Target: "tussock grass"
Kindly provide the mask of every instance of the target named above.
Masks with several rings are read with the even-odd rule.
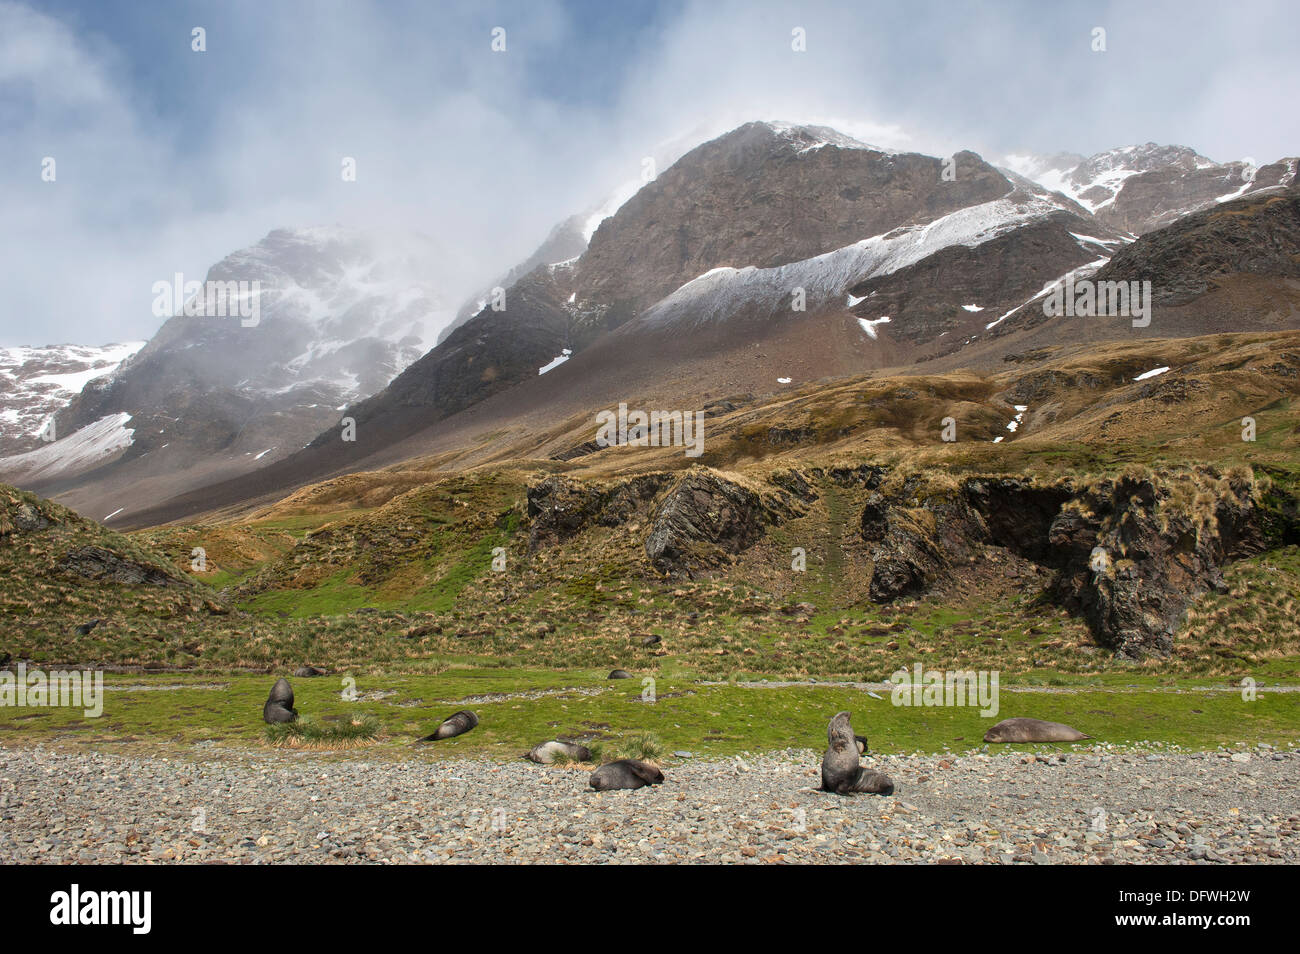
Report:
[[[375,743],[382,734],[382,725],[376,717],[368,714],[357,717],[323,721],[301,716],[296,722],[269,725],[265,727],[266,740],[272,745],[284,747],[314,749],[339,749],[359,747]]]
[[[633,733],[625,737],[613,740],[596,741],[588,745],[594,762],[603,764],[624,759],[634,759],[657,764],[666,754],[666,748],[655,733],[645,731]]]

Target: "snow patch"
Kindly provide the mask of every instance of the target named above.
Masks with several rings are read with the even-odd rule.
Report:
[[[1171,368],[1167,366],[1159,367],[1141,374],[1134,378],[1134,381],[1140,381],[1145,380],[1167,373]]]
[[[562,350],[561,354],[557,356],[545,365],[538,369],[538,374],[541,375],[550,371],[567,361],[572,354],[571,350],[566,348]]]
[[[124,426],[132,419],[129,413],[122,412],[101,418],[61,439],[27,452],[0,459],[0,473],[19,474],[26,480],[79,471],[130,446],[133,442],[134,430]]]
[[[890,274],[925,259],[943,248],[959,245],[976,247],[1061,209],[1059,203],[1044,197],[1014,191],[1008,196],[951,213],[923,226],[903,227],[812,258],[776,267],[716,267],[684,284],[651,307],[642,319],[651,324],[677,322],[704,323],[727,319],[746,307],[757,307],[768,314],[789,313],[790,289],[804,288],[807,310],[825,307],[855,284],[868,278]]]
[[[892,319],[888,315],[872,320],[860,318],[857,321],[867,335],[874,340],[878,337],[875,325],[889,323]]]

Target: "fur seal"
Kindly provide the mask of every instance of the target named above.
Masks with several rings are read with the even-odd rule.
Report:
[[[326,675],[326,670],[310,665],[304,665],[295,670],[293,676],[301,678],[309,678],[322,676]]]
[[[294,722],[299,714],[294,707],[294,693],[288,680],[282,677],[273,686],[263,708],[263,718],[265,722],[270,724]]]
[[[635,759],[624,759],[605,764],[593,772],[589,780],[591,787],[598,791],[622,789],[638,789],[647,785],[662,784],[664,777],[662,771],[657,767]]]
[[[851,712],[841,711],[834,716],[828,726],[828,749],[823,758],[821,770],[822,781],[821,790],[844,795],[860,792],[887,795],[893,795],[895,785],[888,776],[873,770],[862,768],[859,763],[859,744],[865,745],[866,740],[854,734],[850,723]]]
[[[869,751],[868,740],[865,736],[855,735],[854,738],[859,755],[865,754]]]
[[[420,742],[430,742],[448,739],[467,733],[479,724],[477,716],[469,710],[460,710],[443,721],[435,732],[418,740]]]
[[[587,747],[578,744],[555,740],[540,743],[527,753],[526,758],[538,764],[552,764],[557,755],[565,755],[570,761],[581,762],[590,762],[593,756]]]
[[[624,670],[620,669],[616,669],[611,671],[607,678],[608,680],[625,679],[632,678],[631,675]]]
[[[1068,725],[1030,718],[1010,718],[997,723],[984,734],[984,741],[991,743],[1062,742],[1080,741],[1091,738]]]

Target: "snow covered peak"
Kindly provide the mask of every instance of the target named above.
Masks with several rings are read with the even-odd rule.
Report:
[[[799,124],[781,121],[769,121],[761,124],[770,129],[780,137],[791,142],[800,154],[812,152],[827,146],[833,146],[837,148],[867,150],[881,152],[886,151],[875,146],[865,143],[828,126]]]
[[[239,327],[239,322],[204,316],[173,318],[142,352],[142,360],[202,349],[210,384],[269,394],[283,393],[305,385],[322,386],[351,401],[374,393],[433,345],[438,331],[455,318],[442,285],[453,268],[437,243],[416,233],[363,231],[334,226],[274,230],[256,244],[228,255],[207,271],[208,282],[259,282],[259,313],[255,327]]]
[[[53,415],[67,404],[89,381],[111,374],[125,361],[143,347],[143,341],[93,347],[70,345],[0,348],[0,458],[40,446],[39,434]]]
[[[1128,179],[1139,174],[1160,171],[1182,174],[1227,168],[1185,146],[1150,143],[1123,146],[1101,152],[1086,158],[1068,153],[1046,156],[1015,154],[1004,156],[1003,162],[1010,170],[1031,180],[1050,190],[1065,194],[1094,215],[1112,205]]]

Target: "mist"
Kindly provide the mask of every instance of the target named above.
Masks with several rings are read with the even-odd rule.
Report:
[[[1171,3],[799,4],[720,2],[598,3],[23,2],[0,0],[0,207],[5,221],[0,344],[101,343],[150,337],[160,322],[150,311],[152,284],[179,271],[199,279],[211,264],[278,227],[327,224],[422,233],[445,249],[445,268],[432,278],[457,302],[529,254],[559,219],[598,205],[642,172],[644,156],[667,162],[691,146],[751,118],[824,123],[882,147],[943,155],[969,148],[996,162],[1008,153],[1094,152],[1134,142],[1179,143],[1220,161],[1249,157],[1261,163],[1300,152],[1294,94],[1300,83],[1293,7],[1284,3]],[[343,159],[355,159],[356,181],[340,176]],[[57,162],[54,182],[41,178],[46,158]],[[205,51],[192,50],[194,28],[204,29]],[[1093,50],[1096,27],[1105,30],[1105,52]]]

